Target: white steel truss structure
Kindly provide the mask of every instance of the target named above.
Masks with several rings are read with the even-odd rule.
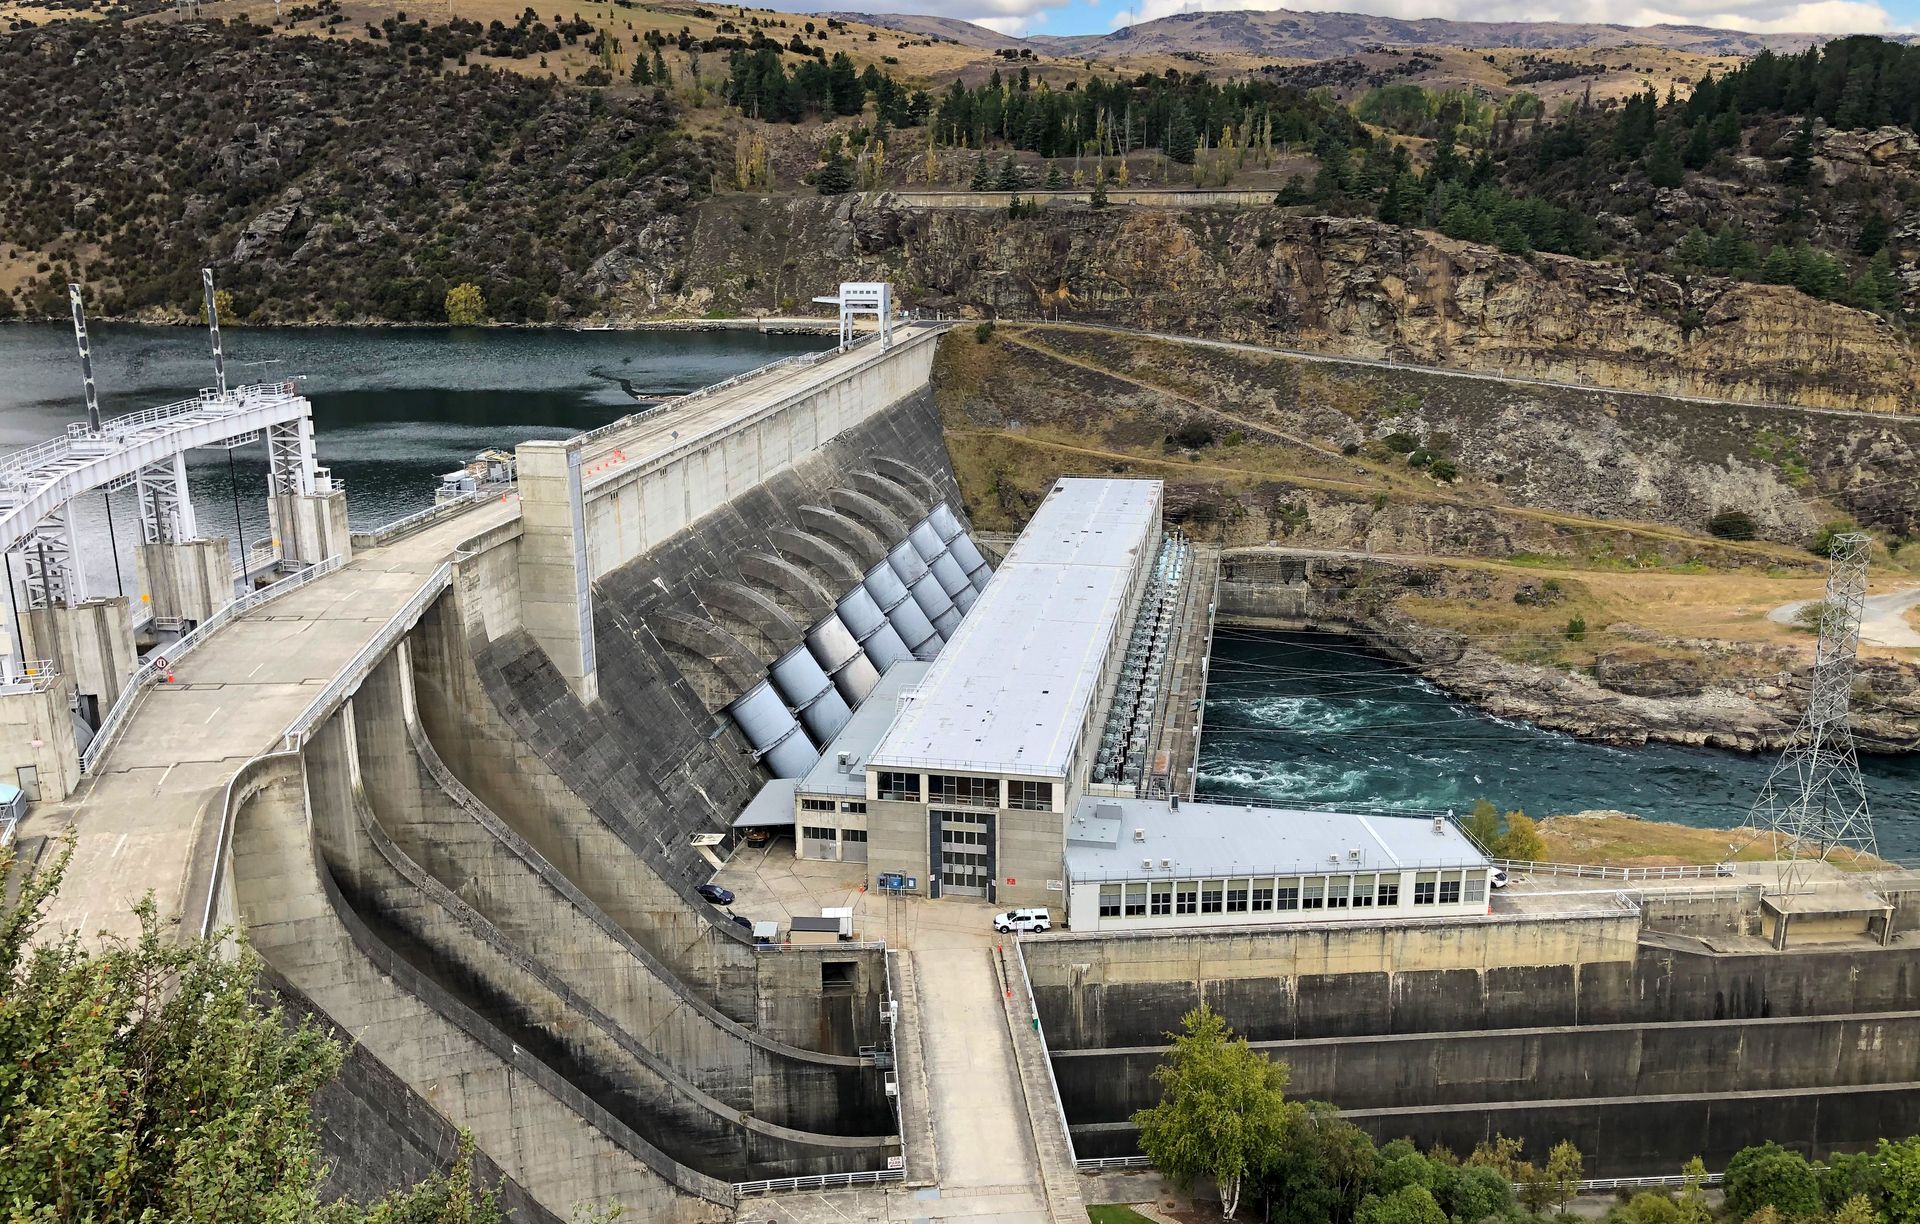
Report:
[[[1769,776],[1751,812],[1750,824],[1772,838],[1782,892],[1791,894],[1804,886],[1809,875],[1809,859],[1824,860],[1837,847],[1875,855],[1877,845],[1850,726],[1850,703],[1865,595],[1870,539],[1864,533],[1845,533],[1834,537],[1824,603],[1820,607],[1819,639],[1809,685],[1808,703],[1800,725]]]

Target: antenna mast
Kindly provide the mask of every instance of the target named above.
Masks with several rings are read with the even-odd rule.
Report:
[[[1771,836],[1782,893],[1791,894],[1804,886],[1811,872],[1803,853],[1811,849],[1815,860],[1825,860],[1836,846],[1871,855],[1878,851],[1850,726],[1849,711],[1864,603],[1870,540],[1864,533],[1852,532],[1834,536],[1807,706],[1800,723],[1764,785],[1750,815],[1750,824]]]
[[[210,332],[216,381],[216,393],[224,399],[226,393],[226,381],[212,268],[203,268],[203,285],[206,313]]]
[[[69,293],[75,334],[83,373],[89,432],[96,434],[100,431],[101,421],[83,305],[80,286],[76,283],[69,283]]]

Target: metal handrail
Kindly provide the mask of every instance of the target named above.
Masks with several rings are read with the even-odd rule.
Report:
[[[873,1185],[904,1181],[905,1169],[887,1169],[810,1175],[733,1183],[733,1189],[737,1197],[784,1192],[843,1188],[862,1185]]]
[[[334,679],[291,721],[282,736],[284,749],[291,750],[302,747],[315,726],[338,704],[358,688],[365,676],[398,639],[411,629],[428,606],[451,585],[453,562],[442,562],[425,582],[336,675]]]
[[[84,752],[80,753],[80,769],[83,774],[91,773],[123,727],[141,691],[183,657],[198,648],[216,631],[237,617],[338,569],[346,562],[342,555],[335,555],[228,603],[189,633],[162,648],[130,676]]]
[[[472,492],[442,501],[408,514],[365,532],[352,532],[352,542],[357,547],[376,547],[389,542],[420,527],[443,518],[453,517],[476,505],[487,502],[516,488],[515,481],[501,481],[479,486]]]
[[[53,660],[34,659],[20,662],[18,675],[10,681],[0,681],[0,691],[11,692],[43,692],[49,689],[61,674]]]
[[[1069,1122],[1065,1113],[1063,1097],[1059,1087],[1038,1006],[1032,991],[1031,979],[1020,938],[1016,933],[1012,939],[1014,950],[1019,966],[1029,1012],[1033,1019],[1033,1027],[1039,1042],[1057,1119],[1061,1127],[1061,1135],[1067,1149],[1067,1159],[1077,1165]]]
[[[1552,877],[1582,878],[1619,881],[1678,879],[1729,878],[1733,873],[1723,870],[1720,864],[1625,867],[1591,864],[1573,864],[1494,858],[1494,864],[1513,873]]]

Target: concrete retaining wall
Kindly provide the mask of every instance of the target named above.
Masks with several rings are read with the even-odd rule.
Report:
[[[1824,1015],[1906,1010],[1920,974],[1920,947],[1809,950],[1793,953],[1715,954],[1694,939],[1654,934],[1637,940],[1638,917],[1623,912],[1619,916],[1524,920],[1509,917],[1448,923],[1208,932],[1160,940],[1069,936],[1029,941],[1027,957],[1053,1050],[1157,1044],[1203,999],[1252,1041],[1505,1028]]]
[[[1289,1067],[1291,1096],[1329,1101],[1347,1110],[1411,1109],[1443,1105],[1656,1095],[1709,1095],[1717,1091],[1799,1091],[1813,1088],[1905,1082],[1920,1068],[1920,1011],[1884,1015],[1543,1028],[1258,1043],[1258,1048]],[[1078,1123],[1122,1122],[1159,1099],[1151,1073],[1165,1059],[1165,1046],[1063,1053],[1054,1055],[1054,1070],[1068,1114]]]
[[[458,1156],[459,1130],[362,1044],[334,1030],[332,1021],[281,975],[269,968],[263,972],[263,985],[272,992],[291,1026],[312,1019],[345,1045],[340,1073],[314,1093],[313,1109],[326,1176],[320,1185],[323,1203],[345,1198],[365,1204],[449,1170]],[[476,1183],[493,1190],[507,1216],[519,1224],[567,1224],[541,1205],[485,1152],[476,1150],[472,1161]]]
[[[1824,1088],[1784,1094],[1770,1091],[1486,1105],[1422,1107],[1391,1111],[1356,1111],[1346,1116],[1379,1143],[1406,1137],[1423,1148],[1440,1144],[1459,1154],[1500,1136],[1521,1139],[1534,1159],[1565,1138],[1581,1150],[1589,1176],[1645,1176],[1677,1173],[1679,1164],[1697,1154],[1710,1169],[1722,1168],[1742,1148],[1773,1140],[1815,1159],[1872,1147],[1882,1136],[1911,1134],[1920,1128],[1920,1082],[1857,1087]],[[1073,1127],[1076,1154],[1081,1157],[1131,1155],[1136,1149],[1133,1126],[1125,1123]]]

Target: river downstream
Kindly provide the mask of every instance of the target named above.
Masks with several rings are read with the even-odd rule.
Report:
[[[1625,748],[1590,743],[1523,723],[1490,717],[1401,667],[1370,654],[1353,639],[1332,634],[1261,632],[1223,627],[1215,634],[1199,774],[1202,794],[1382,812],[1468,810],[1480,797],[1537,816],[1597,809],[1621,810],[1655,820],[1712,828],[1737,826],[1744,820],[1774,757],[1662,744]],[[1920,791],[1920,758],[1871,756],[1861,760],[1882,853],[1899,859],[1920,858],[1920,825],[1913,808]]]

